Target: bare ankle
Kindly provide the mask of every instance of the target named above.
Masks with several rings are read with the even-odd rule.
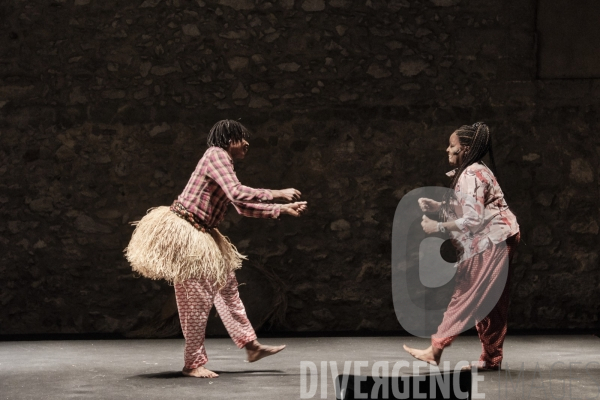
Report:
[[[253,340],[245,344],[244,348],[247,350],[253,351],[257,349],[260,345],[260,344],[257,340]]]

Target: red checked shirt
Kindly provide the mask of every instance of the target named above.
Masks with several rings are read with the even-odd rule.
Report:
[[[209,227],[216,227],[225,217],[228,206],[231,202],[240,214],[248,217],[263,218],[278,218],[280,213],[280,204],[265,203],[272,201],[273,197],[270,191],[265,189],[256,189],[244,186],[240,183],[234,171],[233,162],[227,151],[219,147],[210,147],[201,158],[182,193],[177,199],[184,207],[197,216]]]

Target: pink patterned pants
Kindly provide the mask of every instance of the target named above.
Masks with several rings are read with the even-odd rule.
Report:
[[[185,340],[185,348],[184,352],[185,368],[194,369],[207,363],[208,359],[204,345],[206,326],[209,314],[214,304],[231,338],[238,347],[242,348],[248,343],[258,338],[251,324],[247,317],[244,306],[239,296],[237,279],[232,271],[225,286],[219,292],[210,281],[199,279],[191,279],[175,286],[175,291],[180,321]]]
[[[482,352],[479,362],[479,367],[494,368],[499,368],[503,357],[503,343],[506,337],[509,302],[509,293],[512,258],[520,240],[520,233],[517,234],[507,239],[505,247],[494,245],[489,249],[460,264],[458,268],[463,272],[464,279],[457,281],[454,294],[436,334],[432,336],[432,346],[439,349],[443,349],[451,344],[458,335],[454,334],[456,326],[460,326],[463,321],[470,317],[464,311],[473,309],[469,304],[473,299],[471,291],[473,287],[484,284],[493,284],[497,277],[494,268],[508,261],[509,265],[508,278],[500,298],[490,313],[475,325],[482,345]]]

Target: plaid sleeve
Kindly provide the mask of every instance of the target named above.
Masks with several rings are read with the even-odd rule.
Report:
[[[238,202],[231,202],[234,206],[239,214],[247,217],[260,218],[273,218],[275,219],[279,217],[281,205],[277,204],[252,203]]]
[[[245,186],[240,183],[233,168],[233,164],[229,156],[225,150],[217,147],[213,147],[208,158],[207,175],[219,185],[225,193],[228,199],[233,202],[255,202],[272,201],[273,197],[270,190],[262,189],[256,189]]]

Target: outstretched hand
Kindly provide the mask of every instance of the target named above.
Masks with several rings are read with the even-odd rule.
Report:
[[[274,200],[281,200],[285,202],[293,202],[299,200],[301,197],[301,192],[297,190],[292,188],[287,188],[289,189],[275,190],[271,190],[273,197]]]
[[[418,203],[422,211],[430,213],[439,211],[441,204],[440,202],[427,198],[418,198]]]
[[[307,208],[307,202],[303,201],[304,202],[297,202],[286,204],[281,206],[280,213],[283,214],[287,214],[295,217],[299,217]]]

